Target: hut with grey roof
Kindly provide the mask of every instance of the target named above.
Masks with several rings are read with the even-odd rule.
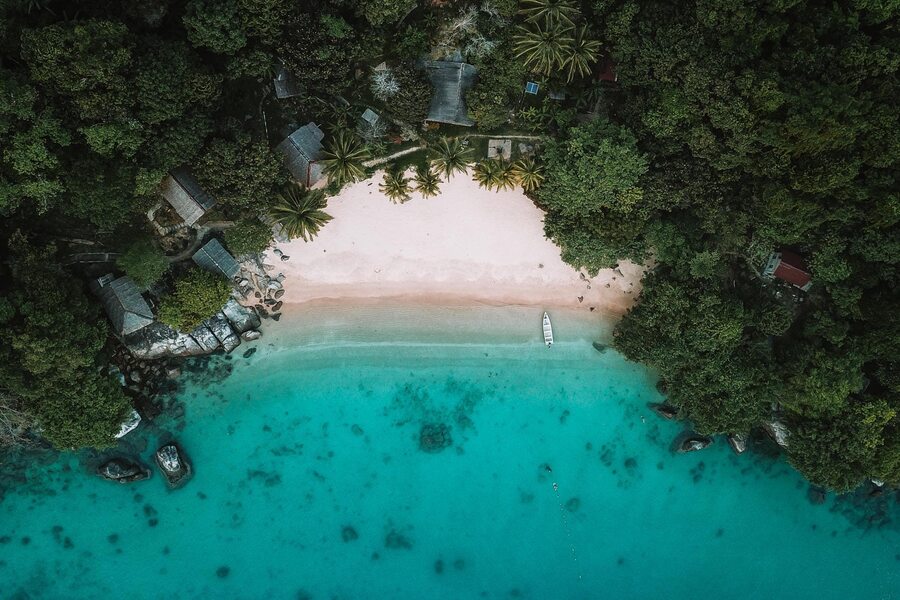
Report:
[[[194,225],[204,214],[215,206],[216,200],[204,190],[187,169],[182,167],[172,170],[161,184],[162,195],[187,225]]]
[[[96,280],[93,287],[103,303],[114,330],[119,335],[124,336],[144,328],[155,321],[150,307],[142,296],[141,291],[131,278],[124,276],[113,279],[111,273]]]
[[[197,251],[192,257],[193,260],[197,265],[205,270],[222,275],[230,279],[236,276],[240,271],[240,267],[235,259],[222,245],[216,238],[212,238]]]
[[[285,165],[297,182],[308,187],[313,185],[322,178],[322,168],[319,162],[323,155],[323,145],[324,133],[315,123],[310,122],[292,133],[276,147],[276,151],[282,154]]]
[[[465,126],[471,126],[475,124],[468,116],[465,101],[466,92],[474,85],[477,74],[476,68],[472,65],[462,62],[440,61],[426,61],[424,65],[434,90],[426,121]]]

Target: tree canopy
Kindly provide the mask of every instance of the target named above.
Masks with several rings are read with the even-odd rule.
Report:
[[[310,237],[329,219],[320,193],[280,197],[289,176],[273,148],[290,128],[313,119],[327,131],[323,167],[335,185],[363,178],[370,147],[421,137],[433,167],[418,171],[415,184],[425,195],[481,158],[454,127],[420,128],[432,93],[418,59],[458,57],[478,67],[478,81],[467,93],[469,116],[480,130],[541,135],[534,156],[479,162],[474,174],[489,188],[520,184],[546,213],[545,230],[567,262],[592,273],[628,258],[650,266],[638,302],[616,328],[615,344],[626,356],[657,369],[671,402],[703,433],[747,432],[766,420],[779,419],[791,430],[788,459],[817,484],[845,491],[869,476],[900,484],[900,201],[897,166],[900,162],[899,9],[895,2],[790,0],[536,0],[479,2],[224,0],[110,2],[84,0],[72,11],[55,1],[0,3],[0,217],[0,229],[11,251],[0,282],[1,394],[15,396],[58,447],[107,444],[128,405],[120,389],[103,374],[108,329],[95,301],[84,294],[87,271],[64,261],[77,243],[124,254],[113,268],[159,290],[174,286],[155,244],[134,239],[134,231],[147,231],[146,214],[160,201],[159,186],[168,171],[186,165],[217,202],[212,218],[239,223],[224,235],[234,253],[258,251],[269,241],[259,215],[273,212],[298,235]],[[192,270],[161,303],[160,316],[179,327],[191,327],[217,310],[227,298],[227,281]],[[759,276],[770,251],[791,251],[806,261],[813,286],[806,292]],[[353,134],[361,109],[370,105],[382,115],[387,130],[359,141]],[[286,101],[274,98],[271,76],[283,67],[296,79],[301,94]],[[410,185],[397,179],[384,188],[402,200]],[[539,84],[540,96],[522,93],[525,80]]]

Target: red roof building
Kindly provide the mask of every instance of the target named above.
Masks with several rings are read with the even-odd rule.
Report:
[[[790,284],[804,291],[809,290],[812,284],[811,276],[807,269],[805,261],[798,255],[789,251],[784,250],[779,252],[772,252],[763,271],[763,276],[771,278],[775,278]]]

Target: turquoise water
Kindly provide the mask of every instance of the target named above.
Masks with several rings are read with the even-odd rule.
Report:
[[[887,499],[859,507],[850,499],[829,496],[824,504],[811,504],[805,483],[781,459],[759,455],[735,457],[721,440],[704,452],[673,456],[668,446],[681,427],[653,417],[644,404],[659,400],[651,375],[611,351],[601,354],[591,348],[590,339],[606,334],[598,324],[568,314],[556,317],[558,344],[548,351],[540,345],[534,310],[393,312],[376,308],[363,314],[287,317],[250,358],[215,359],[213,367],[232,370],[228,377],[187,376],[177,400],[185,403],[185,418],[163,418],[135,433],[131,445],[147,438],[146,462],[164,430],[175,435],[194,463],[195,476],[182,490],[168,491],[159,475],[139,484],[116,485],[85,474],[84,458],[70,455],[32,466],[18,482],[6,464],[7,483],[0,509],[0,576],[4,598],[385,598],[410,599],[523,598],[900,598],[900,516]],[[437,454],[419,450],[419,431],[424,423],[448,424],[453,444]],[[866,524],[876,509],[885,525]]]

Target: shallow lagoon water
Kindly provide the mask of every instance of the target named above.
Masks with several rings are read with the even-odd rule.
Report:
[[[252,357],[215,358],[210,366],[232,370],[226,378],[187,376],[177,399],[187,406],[184,420],[165,419],[136,433],[134,444],[147,437],[146,463],[163,429],[175,435],[194,463],[196,475],[183,489],[168,491],[158,473],[149,481],[123,486],[85,475],[83,457],[65,455],[47,464],[34,464],[0,502],[0,577],[6,598],[394,598],[398,599],[551,598],[884,598],[900,597],[900,532],[896,504],[883,506],[882,527],[865,526],[865,510],[830,495],[824,504],[811,504],[804,481],[781,459],[760,454],[735,457],[722,440],[703,452],[674,456],[668,448],[681,427],[654,417],[645,403],[660,400],[652,375],[611,351],[597,353],[589,342],[608,333],[594,321],[564,313],[556,317],[558,344],[548,351],[540,344],[539,315],[528,309],[408,310],[375,307],[364,311],[290,315],[264,337]],[[418,448],[421,426],[432,423],[447,424],[453,442],[439,453],[425,453]]]

